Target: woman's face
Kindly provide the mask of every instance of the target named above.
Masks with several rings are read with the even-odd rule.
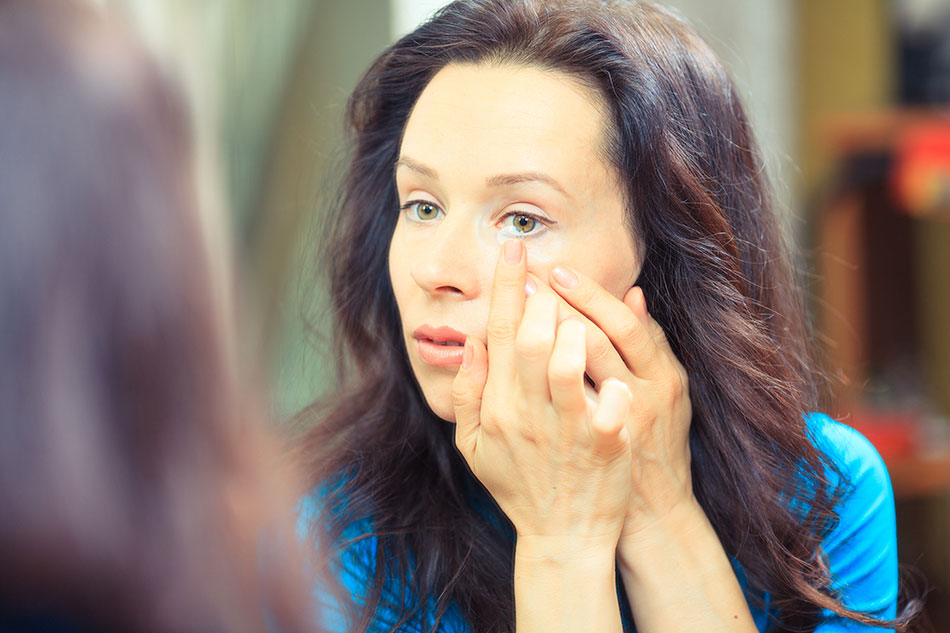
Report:
[[[528,271],[547,284],[551,270],[562,264],[590,276],[619,299],[634,284],[641,259],[625,220],[624,197],[614,172],[602,156],[608,122],[594,93],[566,74],[525,66],[452,64],[440,71],[423,91],[408,120],[395,173],[401,210],[389,251],[389,269],[411,366],[430,408],[444,420],[455,421],[451,393],[466,334],[485,341],[494,270],[501,246],[508,239],[522,239],[527,250]]]

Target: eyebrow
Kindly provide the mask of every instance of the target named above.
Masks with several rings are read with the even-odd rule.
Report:
[[[436,171],[408,157],[402,156],[395,163],[394,168],[397,169],[401,166],[404,166],[428,178],[435,180],[439,179],[438,175]]]
[[[570,197],[557,181],[551,177],[543,173],[537,172],[524,172],[526,173],[507,174],[503,174],[490,177],[486,181],[487,185],[493,187],[501,187],[514,185],[527,182],[537,182],[545,184],[554,189],[566,197]]]
[[[486,179],[486,185],[490,187],[502,187],[531,182],[537,182],[548,185],[566,197],[571,197],[555,179],[541,172],[522,172],[524,173],[503,174],[492,176]],[[395,168],[404,166],[425,177],[435,180],[439,179],[437,172],[433,169],[408,157],[402,156],[395,162]]]

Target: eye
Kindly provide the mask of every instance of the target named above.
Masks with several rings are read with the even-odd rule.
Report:
[[[428,222],[439,219],[445,213],[434,203],[422,200],[416,200],[407,202],[399,208],[406,213],[409,220],[417,222]]]
[[[545,223],[543,219],[535,215],[519,211],[507,214],[501,221],[501,237],[508,238],[518,238],[532,236],[541,232],[545,227]]]

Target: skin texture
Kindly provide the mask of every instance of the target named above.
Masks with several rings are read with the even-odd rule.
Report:
[[[517,631],[619,631],[621,626],[614,582],[615,563],[619,563],[639,631],[754,631],[754,624],[727,556],[692,492],[688,435],[691,412],[686,374],[648,310],[642,291],[633,285],[640,267],[637,245],[624,222],[624,199],[600,150],[606,124],[596,96],[565,74],[508,65],[450,65],[438,73],[422,94],[408,122],[395,174],[402,210],[390,247],[390,273],[414,374],[433,412],[456,424],[456,445],[477,478],[483,483],[516,528],[515,607]],[[413,333],[422,324],[450,327],[467,335],[460,366],[432,366],[419,356]],[[542,215],[545,228],[508,240],[518,226],[536,227],[514,212]],[[536,174],[531,183],[496,178],[501,174]],[[557,186],[537,182],[537,173],[557,182]],[[584,375],[592,382],[597,397],[591,397]]]

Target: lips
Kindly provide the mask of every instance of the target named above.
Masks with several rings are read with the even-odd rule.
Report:
[[[466,336],[465,334],[447,326],[435,327],[424,325],[416,329],[413,333],[420,358],[426,363],[441,367],[455,366],[461,364]]]

